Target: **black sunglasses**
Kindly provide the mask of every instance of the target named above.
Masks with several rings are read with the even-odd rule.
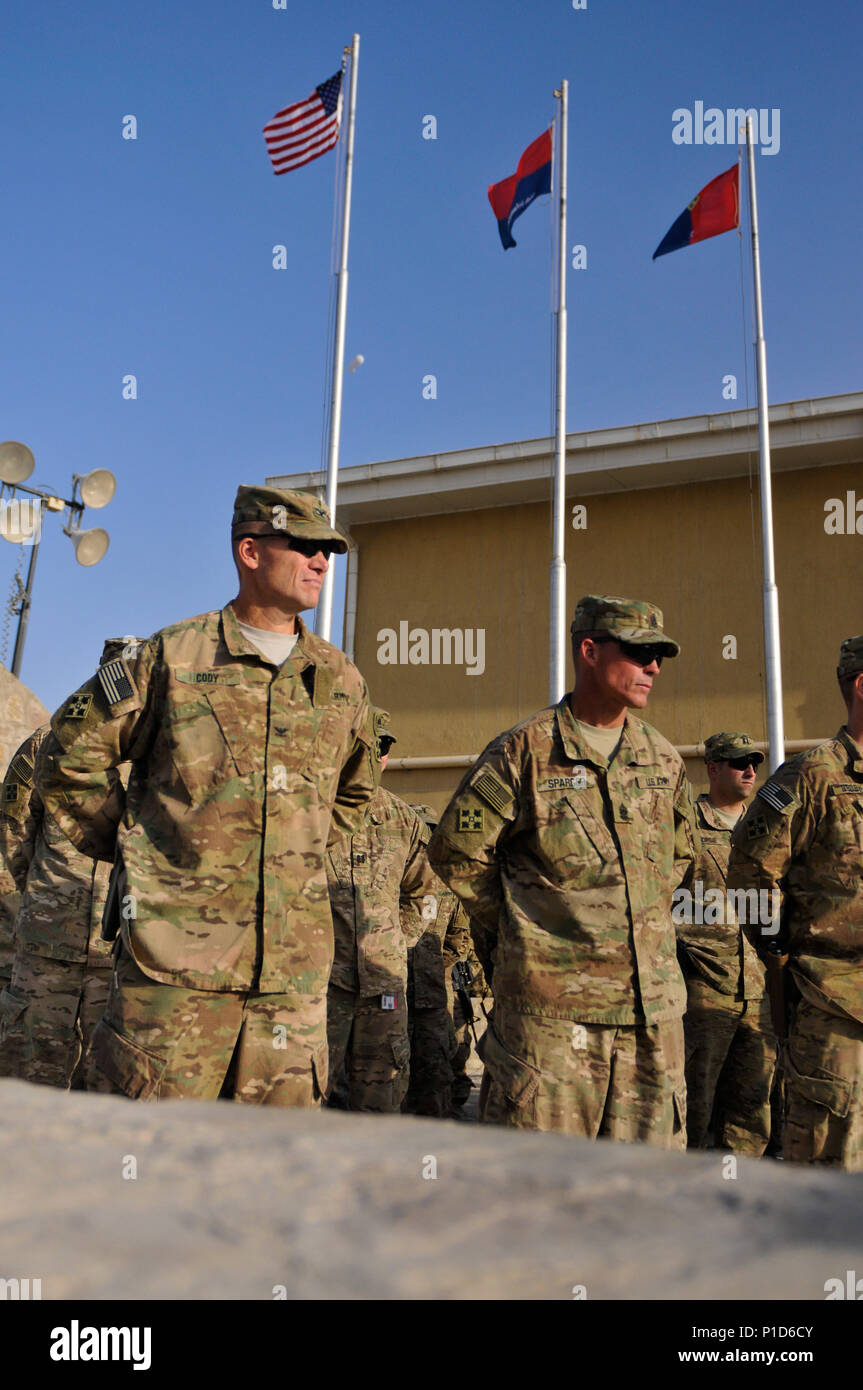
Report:
[[[740,771],[744,771],[751,765],[757,771],[760,761],[751,756],[742,756],[735,758],[725,760],[731,768]]]
[[[623,656],[628,660],[643,667],[650,665],[655,661],[660,668],[664,657],[667,653],[663,646],[650,644],[637,644],[626,642],[609,635],[603,635],[592,639],[598,644],[605,644],[611,642],[616,642]]]
[[[321,540],[300,538],[286,533],[281,537],[273,533],[269,533],[262,535],[251,535],[251,538],[259,541],[280,538],[288,540],[288,548],[302,554],[307,558],[312,558],[320,552],[328,562],[335,550],[335,546],[330,542]],[[247,537],[241,536],[236,539],[243,539]]]

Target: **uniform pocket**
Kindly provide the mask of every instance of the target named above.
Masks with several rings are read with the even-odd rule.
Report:
[[[828,1110],[837,1117],[844,1118],[849,1114],[851,1094],[851,1084],[844,1079],[819,1068],[815,1074],[807,1074],[799,1070],[795,1064],[790,1046],[786,1053],[788,1080],[795,1095],[807,1102]]]
[[[538,1070],[513,1054],[504,1046],[490,1025],[479,1043],[478,1050],[493,1085],[497,1088],[508,1103],[518,1109],[524,1109],[533,1102],[539,1089],[540,1075]]]
[[[23,1015],[30,1001],[27,997],[16,993],[11,986],[6,986],[0,993],[0,1045],[19,1026]]]
[[[147,1051],[119,1033],[103,1019],[97,1025],[93,1032],[91,1048],[92,1061],[98,1069],[129,1098],[145,1100],[157,1098],[168,1062]]]

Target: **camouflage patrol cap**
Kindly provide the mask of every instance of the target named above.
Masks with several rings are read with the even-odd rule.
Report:
[[[430,829],[434,829],[438,825],[440,818],[433,808],[427,804],[421,803],[409,803],[411,808],[425,823]]]
[[[136,658],[138,649],[143,643],[144,639],[129,636],[120,638],[105,639],[104,645],[99,664],[102,666],[119,657],[125,657],[128,661]]]
[[[231,529],[232,539],[249,536],[285,535],[327,542],[337,553],[344,554],[348,548],[346,539],[331,523],[328,507],[313,493],[255,486],[240,485],[236,495]]]
[[[839,663],[837,667],[837,675],[840,679],[846,676],[855,675],[863,671],[863,635],[858,635],[844,640],[840,645]]]
[[[738,732],[718,732],[705,739],[705,762],[724,761],[750,755],[756,766],[764,761],[764,754],[756,750],[752,740],[747,734]]]
[[[680,645],[663,632],[663,615],[661,609],[651,603],[613,596],[585,595],[578,601],[570,631],[575,639],[579,633],[603,631],[622,641],[635,644],[648,644],[662,646],[668,656],[677,656]]]
[[[397,740],[391,728],[391,717],[388,711],[379,707],[373,707],[373,728],[375,737],[378,743],[381,739],[385,739],[394,744]]]

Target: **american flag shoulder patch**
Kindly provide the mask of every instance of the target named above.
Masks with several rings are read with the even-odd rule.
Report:
[[[792,810],[800,804],[796,797],[780,784],[769,780],[759,790],[757,794],[762,800],[774,810],[785,815],[791,814]]]
[[[472,791],[482,798],[491,808],[500,814],[504,814],[512,804],[514,799],[510,790],[503,781],[492,769],[487,767],[473,781],[470,785]]]
[[[32,785],[34,777],[34,768],[32,763],[21,753],[16,753],[9,766],[9,772],[16,778],[18,782],[26,786]]]
[[[137,698],[137,691],[125,660],[119,657],[99,667],[97,673],[97,678],[110,708],[128,700]]]

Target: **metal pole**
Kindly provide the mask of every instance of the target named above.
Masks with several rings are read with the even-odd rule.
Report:
[[[26,585],[21,598],[21,604],[12,664],[12,675],[19,679],[24,647],[28,625],[32,594],[33,581],[40,540],[37,540],[31,549]]]
[[[567,234],[566,212],[567,188],[567,147],[568,81],[564,79],[555,95],[559,100],[559,130],[560,150],[559,173],[559,245],[555,416],[555,459],[553,493],[553,553],[550,570],[550,661],[549,694],[551,704],[557,704],[565,692],[566,680],[566,568],[564,555],[565,527],[566,403],[567,333],[566,304]]]
[[[337,478],[340,444],[348,278],[348,262],[358,63],[360,36],[354,33],[350,53],[350,90],[346,145],[340,264],[338,275],[338,287],[332,377],[326,499],[332,521],[336,516]],[[332,559],[319,596],[315,632],[328,641],[331,635],[334,577],[334,567]]]
[[[760,261],[752,118],[748,116],[746,124],[748,176],[752,244],[756,330],[756,352],[758,391],[759,459],[763,561],[763,612],[769,754],[768,761],[771,773],[785,760],[778,599],[774,562],[771,468],[769,435],[766,354],[763,326]]]

